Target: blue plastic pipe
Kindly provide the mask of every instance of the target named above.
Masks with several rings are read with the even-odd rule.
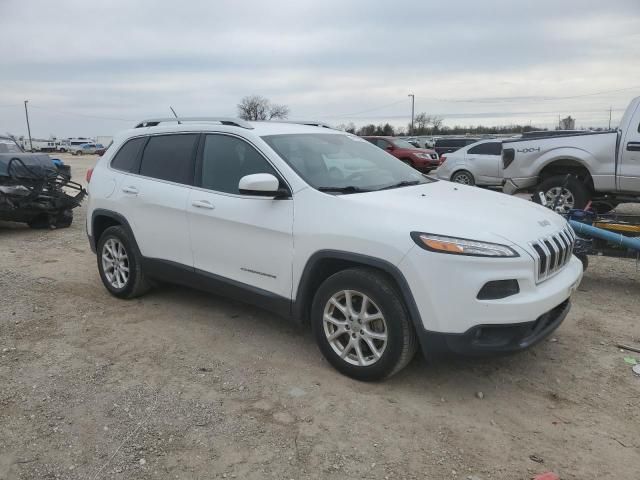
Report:
[[[573,220],[569,220],[569,223],[573,229],[577,234],[582,234],[605,240],[610,243],[639,251],[640,253],[640,238],[628,237],[619,233],[616,233]]]

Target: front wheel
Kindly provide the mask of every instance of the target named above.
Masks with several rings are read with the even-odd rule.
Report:
[[[417,339],[404,305],[395,288],[385,276],[375,270],[363,268],[343,270],[331,276],[322,283],[314,298],[311,311],[311,320],[315,338],[322,353],[329,362],[340,372],[355,379],[367,381],[379,380],[394,374],[403,368],[413,357],[417,348]]]
[[[558,175],[549,178],[545,180],[536,187],[533,196],[533,201],[542,204],[542,198],[544,198],[544,203],[548,208],[555,209],[556,213],[566,214],[573,209],[584,209],[592,196],[586,186],[575,176]]]

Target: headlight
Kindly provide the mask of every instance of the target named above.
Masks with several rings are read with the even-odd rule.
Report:
[[[431,160],[431,156],[429,154],[423,153],[416,153],[415,156],[419,158],[430,160]]]
[[[412,232],[411,237],[420,247],[430,251],[459,255],[491,257],[517,257],[520,255],[509,246],[494,243],[478,241],[467,239],[416,232]]]

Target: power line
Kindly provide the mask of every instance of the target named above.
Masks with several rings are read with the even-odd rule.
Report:
[[[35,106],[31,105],[31,108],[47,111],[59,114],[73,116],[89,118],[105,120],[117,121],[128,122],[134,122],[137,120],[100,116],[83,114],[75,112],[70,112],[53,109],[47,107],[43,107]]]
[[[394,102],[376,107],[362,111],[350,113],[341,114],[337,115],[333,115],[315,116],[321,118],[332,118],[349,117],[353,115],[358,115],[375,111],[406,102],[406,100],[400,100],[395,102]]]
[[[431,98],[429,99],[442,102],[459,103],[521,103],[545,101],[566,100],[594,96],[611,93],[615,93],[629,90],[640,89],[640,85],[636,85],[619,89],[602,91],[570,96],[540,97],[519,97],[515,96],[507,97],[482,98],[470,99],[453,99]]]

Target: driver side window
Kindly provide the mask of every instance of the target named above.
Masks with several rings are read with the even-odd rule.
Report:
[[[251,145],[245,141],[233,136],[218,134],[211,134],[205,136],[202,158],[200,187],[220,192],[236,194],[240,194],[238,187],[240,179],[247,175],[261,173],[268,173],[280,178],[276,171],[264,157]]]

